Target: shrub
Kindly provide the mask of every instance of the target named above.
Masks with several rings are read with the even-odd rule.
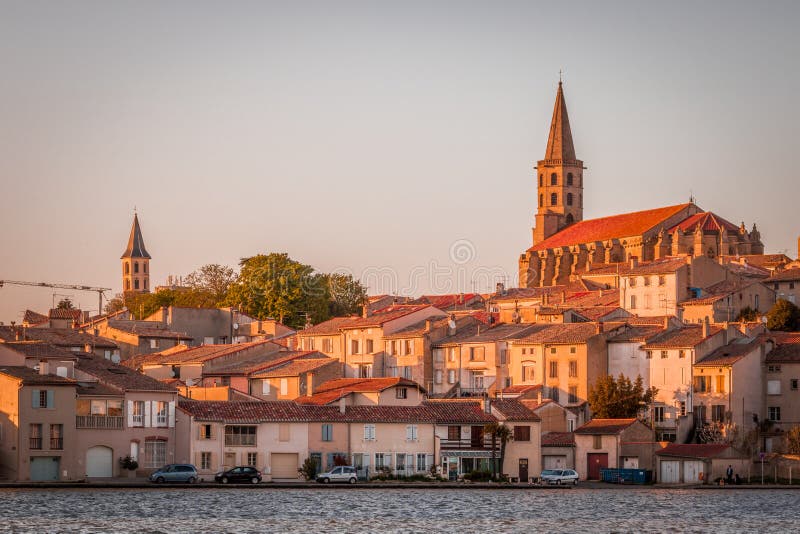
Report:
[[[299,473],[308,481],[316,478],[317,467],[317,463],[314,458],[308,457],[303,463],[302,467],[298,469]]]
[[[138,469],[138,462],[133,458],[129,455],[119,459],[120,466],[124,469],[131,471]]]

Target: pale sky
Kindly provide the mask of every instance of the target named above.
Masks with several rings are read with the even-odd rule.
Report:
[[[73,283],[121,288],[120,261],[136,206],[150,254],[153,286],[210,262],[236,265],[240,257],[279,250],[322,271],[345,269],[364,279],[372,292],[486,291],[504,272],[514,284],[519,254],[530,245],[536,193],[532,167],[544,152],[559,70],[564,69],[564,88],[578,157],[585,163],[585,218],[683,203],[693,194],[699,205],[736,223],[758,224],[768,251],[796,256],[798,183],[795,158],[800,148],[799,2],[319,2],[52,2],[0,1],[0,223],[0,279]],[[19,320],[25,308],[47,312],[54,291],[6,286],[0,290],[0,321]],[[91,311],[97,307],[94,294],[58,290]],[[467,244],[466,259],[451,261],[451,250]]]

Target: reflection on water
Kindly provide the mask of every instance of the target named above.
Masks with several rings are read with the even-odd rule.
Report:
[[[0,490],[0,532],[211,532],[448,532],[789,532],[798,530],[797,508],[800,492],[789,490],[657,490],[641,488],[548,490],[354,489],[334,488],[325,490],[291,489],[156,489],[152,490],[100,489]]]

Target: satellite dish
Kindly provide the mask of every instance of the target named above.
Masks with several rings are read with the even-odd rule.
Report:
[[[238,330],[239,328],[239,324],[237,323],[233,323],[233,328],[234,330]]]

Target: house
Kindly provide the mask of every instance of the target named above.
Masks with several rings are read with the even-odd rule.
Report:
[[[135,356],[149,354],[161,351],[184,343],[191,342],[193,338],[188,334],[171,330],[160,321],[150,321],[130,320],[106,317],[99,320],[88,323],[81,326],[82,331],[88,331],[98,336],[114,341],[120,347],[120,357],[123,362]]]
[[[766,354],[764,365],[764,370],[766,382],[765,397],[765,408],[766,412],[762,420],[770,421],[775,429],[786,431],[800,424],[800,333],[790,332],[771,332],[771,337],[776,343],[774,349]],[[773,438],[767,438],[765,444],[765,449],[768,453],[773,450]]]
[[[770,278],[764,280],[764,284],[768,287],[772,288],[775,293],[775,298],[786,300],[796,305],[800,303],[800,268],[792,268],[774,272]]]
[[[594,419],[574,431],[575,446],[575,468],[582,480],[599,480],[601,476],[600,469],[608,468],[654,469],[654,452],[661,447],[654,439],[653,430],[638,419]]]
[[[342,378],[342,366],[340,362],[332,358],[325,357],[318,352],[297,352],[295,357],[287,356],[269,366],[250,373],[250,393],[254,396],[263,400],[290,400],[302,396],[310,396],[316,393],[318,386],[330,381]]]
[[[490,403],[491,414],[502,424],[511,430],[512,441],[507,442],[501,474],[507,475],[512,481],[526,482],[538,477],[542,469],[541,430],[542,423],[538,415],[527,407],[525,403],[515,399],[492,399]]]
[[[682,444],[672,443],[655,453],[657,479],[660,484],[706,484],[713,483],[720,478],[725,478],[728,466],[732,467],[735,474],[741,477],[748,473],[751,460],[748,456],[738,451],[728,444]]]
[[[542,467],[543,470],[552,469],[575,469],[575,440],[573,432],[559,432],[552,431],[543,433],[541,437]]]
[[[313,395],[298,396],[294,402],[306,405],[317,405],[344,404],[350,406],[373,405],[400,406],[415,406],[420,404],[425,397],[426,391],[417,383],[403,378],[396,377],[394,378],[343,378],[330,380],[317,386]]]
[[[539,417],[541,421],[541,427],[542,433],[555,432],[572,432],[584,421],[573,411],[550,399],[544,399],[540,397],[539,399],[520,399],[521,403]]]
[[[458,293],[456,294],[432,295],[423,295],[409,302],[409,304],[419,305],[420,304],[430,305],[442,311],[449,312],[459,310],[484,309],[484,299],[480,294],[474,293]]]
[[[726,280],[708,287],[700,292],[699,296],[680,303],[683,321],[690,323],[699,323],[705,320],[715,323],[738,321],[743,310],[751,309],[761,316],[771,309],[775,302],[775,291],[762,282],[756,281],[748,281]]]
[[[42,341],[71,352],[91,352],[118,363],[120,359],[120,353],[118,345],[114,342],[101,337],[79,331],[73,328],[59,328],[39,327],[35,328],[0,326],[0,342],[19,341]]]

